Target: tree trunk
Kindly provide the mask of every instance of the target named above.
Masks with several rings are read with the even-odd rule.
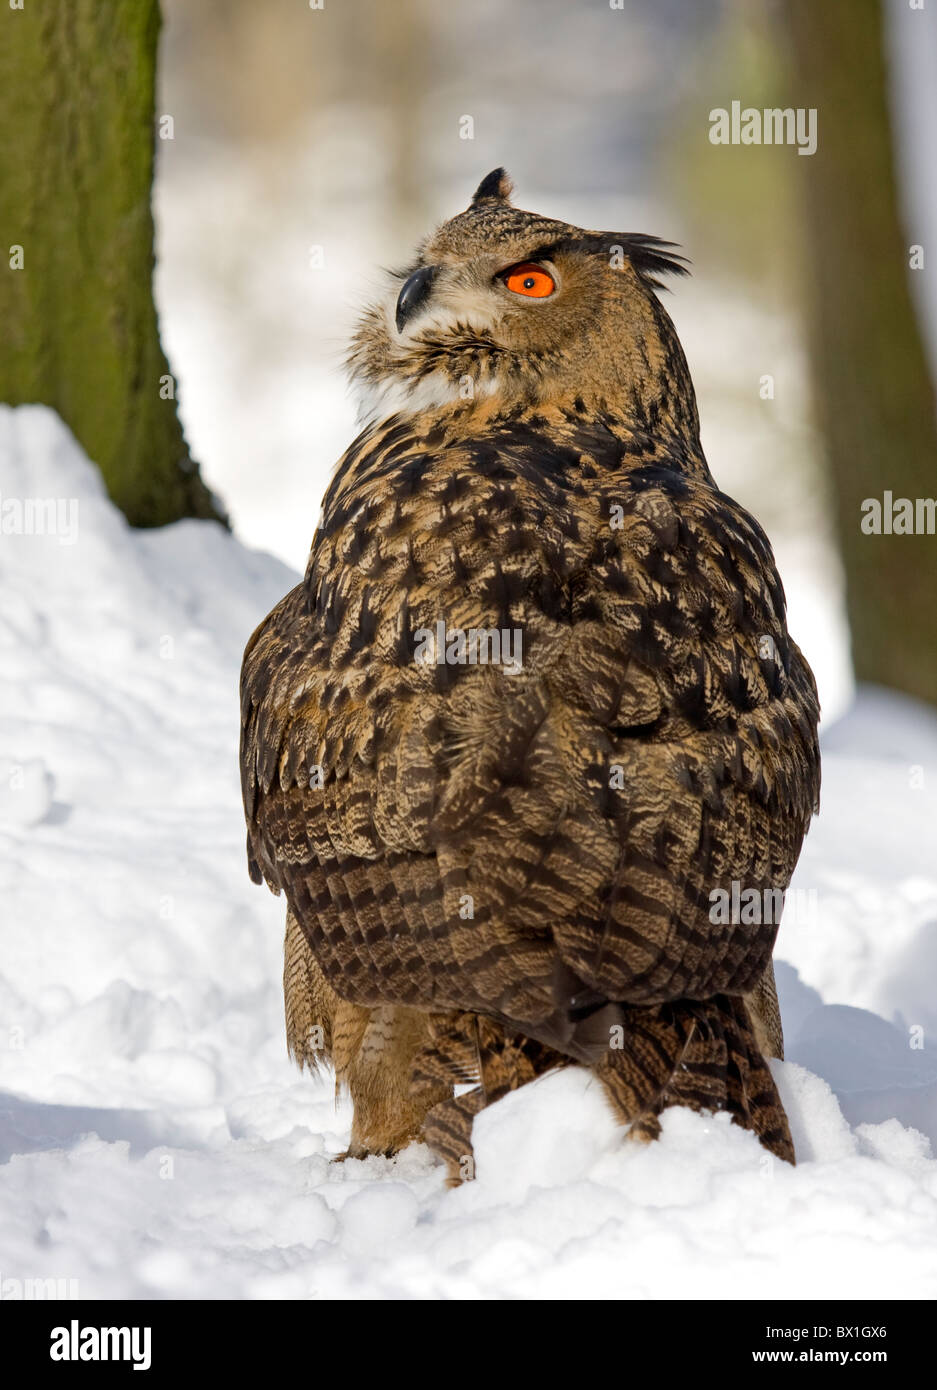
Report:
[[[887,95],[882,11],[877,0],[784,0],[783,11],[792,43],[795,104],[817,108],[818,149],[814,155],[795,159],[803,178],[812,285],[810,330],[817,414],[832,471],[839,537],[845,573],[856,678],[884,684],[937,704],[937,537],[924,534],[864,534],[860,527],[864,499],[925,498],[937,496],[937,424],[934,391],[909,289],[909,273],[909,245],[921,239],[904,233],[899,215]],[[904,22],[915,22],[909,9]]]
[[[111,497],[135,526],[161,525],[184,516],[224,518],[190,456],[177,414],[174,383],[160,343],[152,288],[154,228],[150,202],[154,160],[155,73],[160,19],[158,0],[25,0],[22,10],[4,6],[0,19],[0,123],[5,133],[4,173],[0,190],[0,317],[5,341],[0,360],[0,398],[12,404],[37,401],[56,408],[102,473]]]

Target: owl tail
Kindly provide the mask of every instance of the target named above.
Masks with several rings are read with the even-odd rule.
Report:
[[[795,1154],[788,1123],[774,1080],[757,1041],[746,1003],[737,996],[719,995],[708,1001],[682,1001],[653,1008],[623,1008],[620,1032],[614,1035],[611,1046],[592,1065],[621,1121],[631,1125],[631,1138],[649,1140],[660,1133],[659,1113],[676,1104],[697,1111],[727,1111],[735,1123],[755,1133],[765,1148],[777,1157],[794,1164]]]

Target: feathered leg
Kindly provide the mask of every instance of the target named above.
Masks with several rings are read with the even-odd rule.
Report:
[[[444,1078],[422,1089],[418,1096],[411,1093],[410,1074],[415,1056],[431,1037],[429,1015],[403,1006],[359,1007],[341,999],[326,980],[292,911],[288,911],[284,955],[284,991],[289,1053],[298,1064],[316,1070],[322,1060],[333,1065],[337,1089],[346,1088],[354,1105],[349,1149],[338,1158],[363,1158],[370,1154],[392,1155],[418,1138],[427,1111],[451,1095],[451,1085]]]
[[[415,1093],[447,1081],[453,1085],[478,1083],[472,1090],[438,1103],[427,1113],[422,1130],[424,1141],[446,1162],[450,1187],[475,1176],[471,1134],[475,1116],[484,1108],[553,1067],[566,1064],[569,1060],[537,1041],[515,1034],[507,1034],[497,1022],[468,1013],[436,1021],[434,1041],[419,1054],[413,1067],[412,1082]]]

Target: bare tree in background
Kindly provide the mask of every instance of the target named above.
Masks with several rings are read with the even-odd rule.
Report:
[[[934,391],[908,283],[909,247],[899,215],[887,95],[881,6],[872,0],[783,0],[783,11],[791,40],[799,105],[818,108],[818,150],[813,156],[797,160],[803,174],[809,250],[812,262],[811,343],[817,410],[833,477],[839,538],[846,576],[848,608],[856,678],[891,686],[937,705],[937,643],[934,636],[937,605],[937,539],[932,535],[868,535],[860,530],[862,500],[891,491],[896,499],[933,497],[937,491],[937,428]]]
[[[12,404],[39,402],[54,406],[103,473],[109,494],[134,525],[160,525],[185,516],[223,519],[188,450],[177,414],[173,379],[160,343],[152,287],[154,227],[150,203],[154,161],[154,90],[160,18],[158,0],[80,0],[42,4],[27,2],[22,9],[0,11],[0,124],[4,132],[4,165],[0,189],[0,230],[4,263],[0,268],[0,314],[5,340],[0,360],[0,399]]]

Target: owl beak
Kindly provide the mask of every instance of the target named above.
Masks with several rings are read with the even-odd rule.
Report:
[[[427,266],[419,269],[406,280],[399,294],[396,306],[396,325],[398,333],[402,332],[406,323],[411,316],[423,303],[429,295],[437,270],[436,266]]]

